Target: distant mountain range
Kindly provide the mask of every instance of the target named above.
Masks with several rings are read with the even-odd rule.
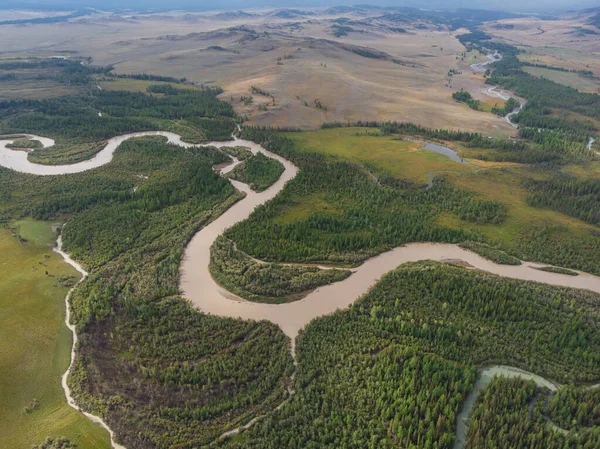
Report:
[[[527,2],[516,0],[408,0],[400,2],[396,0],[378,0],[379,6],[367,5],[352,5],[352,1],[331,0],[222,0],[217,4],[212,0],[68,0],[3,0],[0,4],[0,9],[66,10],[80,10],[84,8],[93,8],[118,11],[131,10],[148,12],[153,11],[164,11],[178,9],[190,11],[209,11],[218,9],[223,11],[265,7],[281,8],[281,14],[288,14],[290,19],[305,14],[300,10],[291,8],[308,7],[330,7],[326,11],[331,14],[340,14],[369,9],[406,7],[429,9],[435,8],[449,10],[460,8],[476,10],[491,9],[506,11],[546,12],[552,10],[564,10],[573,9],[573,2],[569,0],[535,0]],[[597,7],[597,0],[577,0],[577,9]]]
[[[124,10],[129,9],[139,11],[159,10],[161,11],[179,9],[191,11],[206,11],[218,9],[225,11],[261,7],[267,7],[280,8],[288,11],[295,11],[290,8],[309,7],[330,7],[331,14],[342,14],[357,9],[378,8],[370,5],[352,5],[352,1],[332,0],[223,0],[216,4],[211,0],[61,0],[3,0],[0,4],[0,9],[77,10],[88,7],[109,10]],[[396,0],[380,0],[376,2],[382,7],[408,7],[429,9],[433,8],[454,9],[458,8],[485,9],[495,9],[505,11],[524,11],[529,12],[573,9],[573,2],[569,0],[535,0],[527,2],[516,0],[408,0],[400,2]],[[597,7],[597,0],[577,0],[577,9]]]

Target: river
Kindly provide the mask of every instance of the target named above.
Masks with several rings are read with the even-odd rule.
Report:
[[[105,147],[93,159],[76,164],[60,166],[44,166],[27,161],[27,153],[9,150],[5,145],[8,141],[0,141],[0,164],[21,172],[42,175],[56,175],[78,173],[101,166],[109,162],[118,146],[127,139],[145,136],[164,136],[172,143],[186,147],[199,146],[244,146],[254,153],[260,152],[283,163],[284,171],[277,182],[261,193],[254,192],[245,184],[231,179],[236,189],[245,193],[246,197],[235,204],[194,236],[186,249],[180,269],[181,277],[180,288],[184,296],[203,312],[219,316],[258,320],[268,320],[278,325],[291,340],[293,353],[296,335],[313,319],[347,307],[368,291],[384,274],[404,263],[426,260],[445,261],[461,260],[478,269],[509,278],[541,282],[553,285],[588,289],[600,293],[600,277],[580,272],[578,276],[570,276],[537,270],[538,267],[547,265],[527,262],[520,266],[499,265],[452,244],[414,243],[398,247],[370,259],[354,270],[352,275],[343,281],[318,288],[299,301],[282,304],[265,304],[246,301],[227,291],[217,284],[209,271],[210,247],[215,240],[227,228],[247,218],[255,208],[275,197],[283,188],[285,184],[296,176],[298,169],[294,164],[252,142],[236,138],[232,141],[193,145],[182,142],[180,136],[169,132],[146,132],[129,134],[110,139]],[[58,252],[85,276],[85,270],[60,250],[60,239]],[[62,382],[70,405],[77,408],[72,399],[65,381],[68,371]],[[67,323],[74,334],[74,349],[77,338],[74,327]],[[98,417],[88,416],[108,428]],[[118,449],[123,447],[113,442],[113,446]]]
[[[109,162],[120,143],[128,139],[144,136],[164,136],[172,143],[186,147],[199,146],[244,146],[254,153],[260,152],[282,163],[285,169],[278,181],[263,192],[257,193],[240,181],[230,180],[235,188],[246,194],[245,198],[235,204],[214,221],[200,230],[193,238],[186,249],[180,269],[181,275],[180,287],[183,295],[204,312],[220,316],[259,320],[266,319],[278,325],[293,341],[300,330],[316,317],[323,316],[350,305],[362,295],[386,273],[404,263],[426,260],[462,260],[478,269],[509,278],[541,282],[553,285],[588,289],[600,293],[600,278],[586,273],[574,277],[535,269],[545,265],[526,262],[519,266],[499,265],[453,244],[423,243],[413,243],[398,247],[370,259],[354,270],[350,277],[342,281],[318,288],[299,301],[282,304],[266,304],[246,301],[223,289],[213,278],[209,270],[210,248],[214,241],[226,229],[247,218],[255,208],[275,197],[287,183],[296,176],[298,169],[294,164],[252,142],[235,138],[231,141],[196,145],[184,143],[178,135],[170,132],[145,132],[128,134],[110,139],[105,148],[89,161],[70,165],[56,166],[39,165],[28,161],[25,153],[8,149],[0,150],[0,155],[8,152],[13,153],[9,159],[14,163],[8,167],[24,172],[43,175],[76,173],[103,165]],[[6,158],[0,158],[0,165],[4,165]]]

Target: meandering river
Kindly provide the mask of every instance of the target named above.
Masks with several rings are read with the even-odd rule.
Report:
[[[452,244],[413,243],[393,249],[370,259],[354,270],[350,277],[342,281],[318,288],[299,301],[282,304],[265,304],[246,301],[223,289],[213,278],[209,270],[210,248],[215,240],[223,231],[248,217],[256,207],[275,197],[283,188],[285,184],[296,176],[298,169],[294,164],[254,143],[236,138],[227,142],[217,142],[204,145],[194,145],[183,142],[178,134],[157,131],[128,134],[110,139],[105,147],[91,160],[71,165],[49,166],[32,163],[27,158],[27,153],[11,150],[5,147],[6,140],[0,142],[0,164],[19,171],[42,175],[77,173],[104,165],[111,160],[115,151],[121,143],[128,139],[145,136],[165,136],[169,142],[185,147],[200,146],[244,146],[254,153],[260,152],[282,163],[285,169],[278,181],[263,192],[255,193],[248,185],[231,179],[235,188],[246,194],[245,198],[235,204],[214,221],[199,231],[193,238],[186,249],[181,266],[181,288],[183,295],[202,311],[214,315],[258,320],[267,319],[278,325],[293,341],[299,331],[314,318],[332,313],[353,303],[386,273],[404,263],[426,260],[446,261],[451,260],[461,260],[478,269],[509,278],[541,282],[553,285],[588,289],[600,293],[600,278],[586,273],[572,276],[542,271],[535,268],[545,265],[527,262],[520,266],[499,265]],[[221,172],[228,172],[229,166]]]
[[[600,293],[600,277],[580,272],[578,277],[542,271],[535,268],[546,265],[527,262],[520,266],[499,265],[452,244],[416,243],[398,247],[368,260],[354,270],[352,275],[345,280],[316,289],[299,301],[283,304],[267,304],[248,302],[225,290],[214,280],[209,271],[210,247],[218,236],[227,228],[247,218],[255,208],[275,197],[283,188],[285,184],[296,176],[298,169],[294,164],[252,142],[235,138],[231,141],[197,145],[182,142],[180,136],[169,132],[145,132],[124,135],[110,139],[105,148],[90,160],[72,165],[54,166],[38,165],[27,160],[27,153],[7,149],[6,145],[10,140],[0,141],[0,165],[22,172],[39,175],[59,175],[77,173],[99,167],[109,162],[118,146],[127,139],[145,136],[165,136],[169,142],[185,147],[200,146],[245,146],[254,153],[260,152],[283,163],[284,171],[277,182],[261,193],[254,192],[245,184],[231,179],[236,189],[245,193],[246,197],[235,204],[214,221],[199,231],[193,238],[186,249],[180,269],[182,294],[203,312],[219,316],[259,320],[266,319],[278,325],[291,339],[293,352],[295,337],[313,319],[347,307],[358,299],[386,273],[405,263],[427,260],[446,261],[461,260],[478,269],[509,278],[541,282],[553,285],[588,289]],[[58,252],[85,276],[85,270],[60,250],[60,239]],[[68,371],[62,381],[69,404],[76,408],[65,381]],[[29,136],[41,141],[46,148],[52,144],[51,140]],[[458,435],[467,431],[462,426],[464,415],[459,421]],[[74,349],[77,338],[74,327],[67,323],[74,333]],[[98,417],[88,416],[108,428]],[[462,408],[470,414],[469,403]],[[113,446],[119,449],[123,447],[113,442]],[[220,172],[228,172],[229,167]]]

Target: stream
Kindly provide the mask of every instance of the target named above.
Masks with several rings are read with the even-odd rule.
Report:
[[[62,239],[59,234],[54,251],[62,257],[64,261],[77,270],[82,276],[75,286],[70,289],[65,298],[65,304],[66,310],[65,321],[66,325],[72,333],[73,341],[71,352],[70,362],[66,372],[62,375],[61,384],[63,389],[69,406],[82,413],[93,422],[97,423],[107,430],[110,436],[111,444],[114,449],[127,449],[115,441],[114,433],[104,421],[99,417],[84,411],[77,405],[71,394],[71,391],[68,385],[67,380],[75,360],[78,338],[75,325],[70,322],[70,307],[69,300],[71,295],[75,288],[87,278],[88,274],[85,270],[66,253],[62,249]]]
[[[592,151],[593,150],[593,146],[596,141],[596,139],[592,137],[590,137],[588,143],[587,147],[588,151]],[[595,154],[596,154],[600,155],[600,152],[596,151],[595,150]]]
[[[502,54],[496,51],[494,54],[486,54],[487,61],[480,63],[476,63],[471,65],[472,70],[477,73],[485,73],[489,64],[502,60]],[[510,99],[512,94],[508,91],[498,90],[498,86],[492,86],[494,87],[482,88],[481,90],[485,95],[498,98],[506,101]],[[526,103],[526,101],[519,100],[520,105],[504,116],[505,121],[513,127],[518,129],[518,126],[511,121],[511,117],[517,114],[522,110]]]
[[[222,288],[212,277],[209,268],[211,245],[226,229],[247,218],[255,208],[275,197],[287,183],[297,175],[298,169],[294,164],[253,142],[234,137],[232,141],[194,145],[183,142],[178,134],[157,131],[129,134],[109,139],[106,146],[92,159],[76,164],[60,166],[47,166],[28,162],[27,153],[6,149],[7,140],[0,141],[0,165],[22,172],[40,175],[58,175],[76,173],[102,166],[110,161],[119,145],[127,139],[145,136],[165,136],[169,142],[185,147],[226,146],[244,146],[255,154],[259,152],[282,163],[284,170],[279,180],[263,192],[256,193],[247,185],[238,181],[229,180],[236,189],[246,194],[245,198],[236,203],[215,220],[200,230],[192,239],[186,249],[180,268],[180,289],[184,297],[190,300],[202,312],[225,317],[258,320],[268,320],[278,325],[291,340],[291,349],[294,356],[295,336],[312,320],[349,306],[362,296],[386,273],[405,263],[429,260],[445,262],[460,260],[480,270],[509,278],[540,282],[553,285],[586,289],[600,293],[600,278],[580,271],[578,276],[571,276],[538,270],[543,265],[525,261],[521,266],[499,265],[453,244],[425,243],[413,243],[398,247],[369,259],[354,270],[351,276],[342,281],[318,288],[296,302],[280,304],[265,304],[246,301]],[[84,269],[61,250],[60,237],[56,251],[82,274],[87,275]],[[79,410],[72,398],[66,381],[71,365],[63,377],[63,386],[69,405]],[[458,424],[460,432],[466,432],[465,417],[471,413],[466,402]],[[69,321],[69,306],[67,297],[67,323],[74,336],[71,364],[74,358],[77,339],[75,328]],[[107,425],[99,418],[86,413],[88,417],[108,429]],[[257,421],[253,420],[245,426],[229,433],[235,434]],[[47,148],[51,139],[43,140],[34,136],[28,137],[39,139]],[[111,432],[112,445],[116,449],[125,449],[113,441]],[[232,169],[233,164],[220,171],[224,174]],[[429,148],[434,152],[443,147],[436,145]],[[521,372],[515,369],[504,367],[511,372]]]
[[[473,71],[477,73],[485,73],[487,69],[487,66],[495,62],[502,60],[502,55],[498,52],[497,51],[493,54],[488,54],[486,55],[487,61],[479,63],[475,63],[470,66]]]

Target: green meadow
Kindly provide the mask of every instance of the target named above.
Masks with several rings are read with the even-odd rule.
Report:
[[[56,236],[52,229],[53,223],[25,220],[11,224],[11,229],[0,228],[0,252],[3,256],[0,262],[0,361],[0,447],[14,449],[29,449],[46,438],[64,436],[77,445],[78,449],[110,449],[109,433],[67,405],[60,379],[69,365],[72,336],[64,322],[65,306],[64,299],[69,289],[67,285],[79,279],[79,274],[52,251]]]

